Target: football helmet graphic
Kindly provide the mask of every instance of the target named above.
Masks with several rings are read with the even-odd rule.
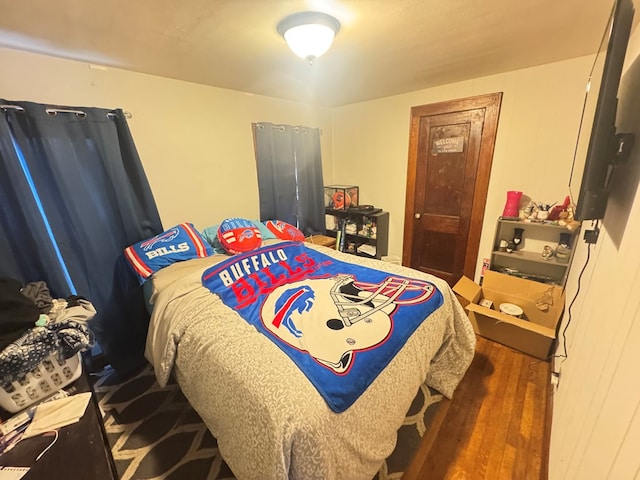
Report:
[[[330,278],[309,279],[279,287],[269,294],[261,308],[261,319],[266,329],[285,343],[301,351],[307,352],[321,364],[339,374],[345,373],[350,369],[356,351],[372,348],[384,342],[392,332],[393,326],[392,314],[398,306],[420,303],[429,299],[436,289],[430,283],[390,276],[378,284],[359,282],[351,275],[338,275]]]

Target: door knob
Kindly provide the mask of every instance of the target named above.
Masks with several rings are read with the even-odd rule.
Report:
[[[419,213],[415,213],[414,217],[417,219],[420,219],[421,218],[421,214]]]

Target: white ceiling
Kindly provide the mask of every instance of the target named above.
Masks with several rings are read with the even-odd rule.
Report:
[[[441,84],[562,60],[596,52],[614,0],[218,0],[0,0],[0,45],[30,51],[219,87],[325,106],[335,106],[408,92]],[[331,49],[311,66],[290,51],[276,30],[277,23],[288,14],[306,10],[324,11],[338,18],[342,26]]]

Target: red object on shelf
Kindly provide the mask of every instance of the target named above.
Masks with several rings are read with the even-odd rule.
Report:
[[[563,204],[554,206],[550,212],[547,219],[550,220],[557,220],[560,218],[560,214],[567,209],[570,203],[570,196],[566,196]]]
[[[502,216],[509,218],[519,218],[519,208],[520,202],[522,195],[522,191],[507,191],[507,200],[503,212]]]

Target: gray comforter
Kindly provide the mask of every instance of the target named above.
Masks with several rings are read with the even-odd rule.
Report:
[[[220,255],[175,264],[160,271],[154,276],[153,311],[147,340],[146,357],[153,364],[159,384],[164,385],[173,373],[186,396],[216,438],[222,455],[238,479],[365,480],[373,478],[384,460],[394,449],[397,432],[420,385],[425,383],[450,398],[473,358],[475,345],[475,335],[464,311],[446,282],[404,267],[344,254],[319,246],[313,246],[327,255],[409,277],[426,279],[435,284],[444,296],[444,304],[419,326],[400,351],[354,404],[342,413],[334,413],[296,365],[271,341],[244,320],[201,284],[201,275],[206,268],[226,258]]]

